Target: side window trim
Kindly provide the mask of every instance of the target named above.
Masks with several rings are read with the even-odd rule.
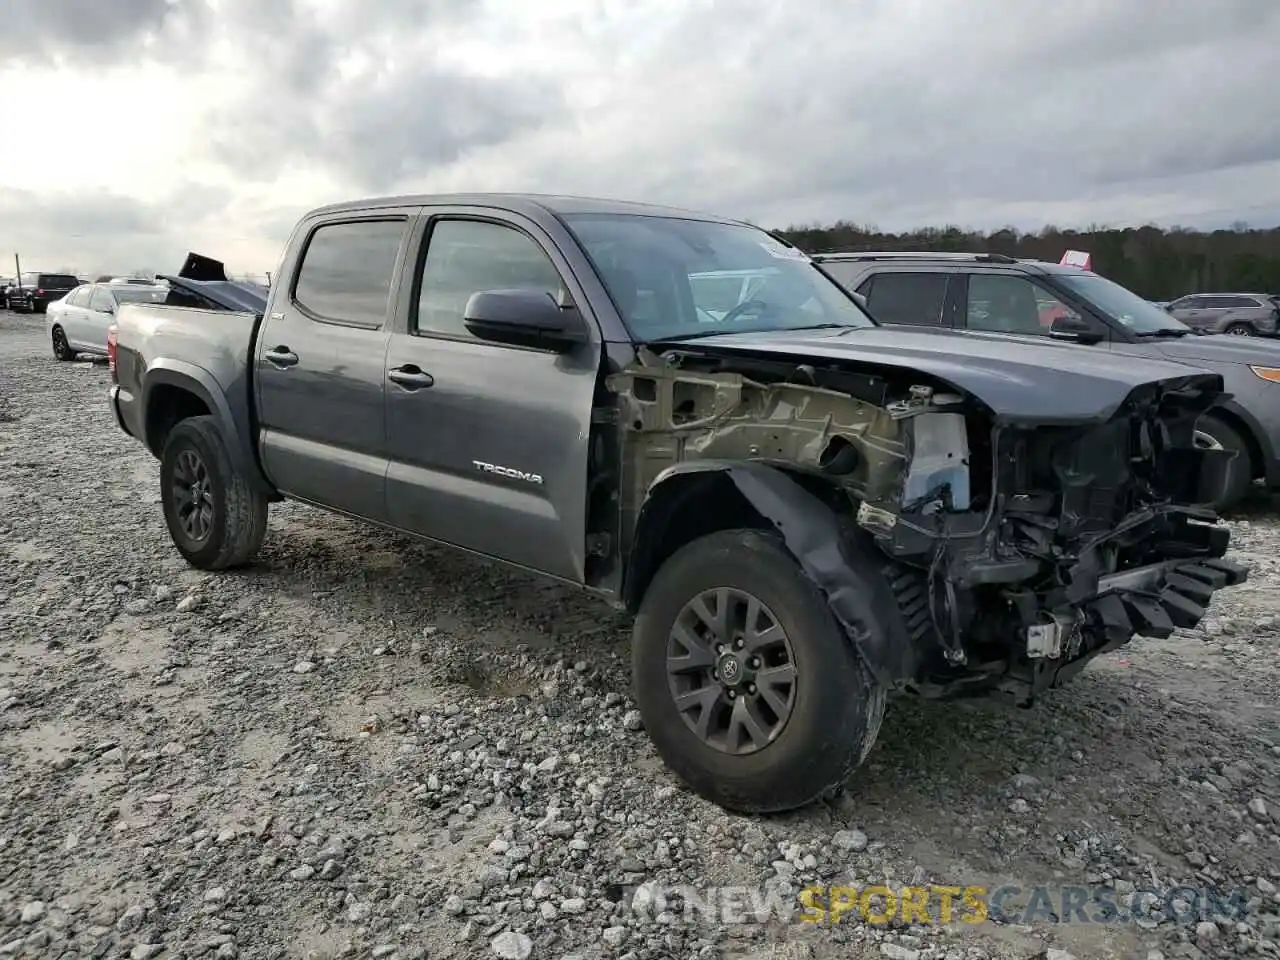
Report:
[[[403,263],[406,246],[412,234],[410,215],[404,212],[384,213],[373,211],[359,211],[347,216],[324,219],[311,226],[297,256],[287,289],[290,306],[312,322],[376,332],[386,327],[396,308],[397,277]],[[333,317],[320,314],[309,308],[297,299],[296,293],[299,280],[306,265],[307,254],[316,235],[325,228],[339,225],[369,223],[373,222],[399,222],[402,226],[402,232],[388,287],[386,308],[382,320],[375,322]]]
[[[577,300],[568,286],[564,272],[547,246],[522,225],[500,216],[477,212],[476,213],[442,211],[422,210],[423,223],[416,253],[406,264],[412,271],[409,282],[407,325],[404,332],[410,336],[431,340],[480,345],[498,349],[538,353],[554,353],[548,348],[500,343],[479,339],[474,336],[419,328],[419,313],[426,263],[436,226],[443,222],[477,222],[512,230],[529,240],[545,257],[559,278],[562,292]]]
[[[947,272],[947,284],[944,291],[943,310],[940,325],[942,329],[951,330],[963,330],[967,321],[967,285],[965,275],[958,272]]]

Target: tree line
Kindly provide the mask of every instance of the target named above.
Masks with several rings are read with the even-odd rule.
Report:
[[[1197,292],[1258,292],[1280,294],[1280,227],[1259,230],[1243,223],[1209,233],[1179,226],[1167,229],[1151,226],[1128,228],[1091,227],[1080,231],[1048,226],[1036,233],[1024,233],[1010,226],[990,233],[967,231],[953,225],[894,234],[843,220],[828,226],[795,226],[774,232],[809,253],[844,251],[936,251],[992,253],[1057,262],[1068,249],[1090,253],[1093,270],[1151,300],[1167,300]]]

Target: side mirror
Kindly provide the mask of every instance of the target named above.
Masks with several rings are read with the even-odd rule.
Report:
[[[467,302],[464,314],[464,323],[468,330],[481,339],[515,345],[550,348],[562,351],[588,340],[586,323],[575,306],[561,306],[550,292],[528,289],[481,291],[473,294]]]
[[[869,312],[869,304],[866,296],[858,292],[855,291],[850,293],[851,296],[855,301],[865,312]]]
[[[1050,330],[1050,335],[1055,338],[1069,340],[1081,343],[1090,344],[1099,342],[1105,339],[1105,334],[1086,318],[1071,313],[1054,318]]]

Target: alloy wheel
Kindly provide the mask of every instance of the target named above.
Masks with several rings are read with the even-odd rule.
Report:
[[[200,543],[207,539],[213,527],[213,498],[211,488],[211,478],[202,457],[194,449],[187,449],[178,454],[173,468],[172,487],[177,518],[184,533],[193,543]]]
[[[796,699],[798,674],[791,643],[780,623],[766,605],[746,591],[721,586],[699,594],[682,608],[668,636],[667,669],[670,693],[686,726],[706,745],[721,752],[738,756],[754,753],[776,740],[791,716]]]

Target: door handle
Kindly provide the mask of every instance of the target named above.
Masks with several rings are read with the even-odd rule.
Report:
[[[293,366],[299,362],[299,358],[297,354],[289,350],[288,346],[278,346],[269,350],[264,353],[264,358],[273,364],[281,368]]]
[[[389,380],[409,390],[431,387],[434,383],[434,378],[414,365],[410,364],[388,370],[387,376]]]

